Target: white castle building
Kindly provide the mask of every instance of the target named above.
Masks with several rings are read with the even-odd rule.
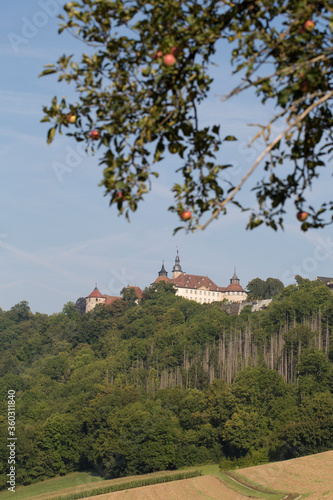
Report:
[[[169,278],[163,262],[157,278],[153,283],[158,283],[162,281],[175,285],[176,291],[176,295],[201,303],[209,303],[218,301],[222,301],[225,299],[229,302],[235,302],[239,303],[247,301],[247,293],[240,284],[240,281],[236,274],[236,268],[234,274],[230,280],[230,284],[226,287],[218,286],[207,276],[188,274],[182,271],[179,255],[177,249],[177,255],[175,259],[175,263],[172,270],[172,278]],[[98,289],[96,284],[95,289],[91,292],[89,296],[85,297],[85,312],[91,311],[99,304],[109,305],[123,297],[115,296],[103,295]],[[142,299],[142,291],[139,287],[133,286],[128,286],[136,292],[138,299]]]
[[[94,289],[89,296],[85,297],[86,302],[85,307],[85,312],[88,312],[92,310],[99,304],[103,304],[107,306],[111,304],[116,300],[120,300],[123,298],[120,296],[114,296],[104,295],[97,289],[97,283]],[[138,287],[132,286],[128,288],[132,288],[138,296],[138,300],[142,298],[142,290]]]
[[[247,293],[240,284],[240,281],[236,274],[236,270],[234,270],[234,274],[230,280],[230,284],[226,287],[217,286],[208,276],[188,274],[182,271],[178,251],[172,271],[172,278],[168,278],[168,274],[162,262],[162,267],[158,274],[158,278],[153,282],[156,283],[163,281],[173,284],[177,288],[176,295],[201,303],[210,303],[216,301],[222,301],[225,299],[229,302],[242,302],[247,300]]]

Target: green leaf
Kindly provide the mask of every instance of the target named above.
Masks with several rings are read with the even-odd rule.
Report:
[[[57,125],[53,127],[54,128],[49,129],[47,137],[47,144],[49,144],[53,141],[57,127],[59,126]]]
[[[39,77],[40,77],[50,74],[55,73],[58,71],[55,69],[48,68],[46,69],[41,73],[40,72]]]

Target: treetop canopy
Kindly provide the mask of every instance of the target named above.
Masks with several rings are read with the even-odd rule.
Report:
[[[248,229],[264,223],[275,229],[282,227],[286,201],[292,199],[303,230],[332,223],[332,199],[321,199],[319,206],[310,206],[306,200],[309,189],[330,160],[332,149],[332,52],[333,6],[331,1],[212,0],[188,1],[162,0],[82,0],[65,4],[60,31],[69,31],[89,47],[77,62],[72,55],[62,55],[56,63],[47,65],[42,75],[56,73],[59,80],[74,85],[78,98],[74,103],[54,97],[50,106],[45,106],[43,121],[52,122],[48,134],[48,143],[52,142],[56,132],[65,132],[76,140],[85,142],[89,153],[98,149],[100,163],[104,168],[101,183],[113,206],[128,218],[151,189],[151,180],[158,175],[158,167],[167,151],[174,155],[176,169],[181,173],[182,181],[171,186],[175,201],[170,208],[184,225],[187,230],[203,229],[218,216],[226,213],[228,204],[236,204],[242,210],[250,210]],[[212,82],[212,64],[219,40],[231,44],[230,72],[238,73],[239,83],[225,99],[234,98],[247,88],[252,88],[263,104],[271,100],[277,112],[266,124],[258,124],[258,131],[253,140],[262,139],[265,146],[256,161],[246,166],[247,172],[239,183],[231,183],[225,174],[235,167],[229,163],[221,164],[215,158],[226,142],[236,140],[234,129],[220,135],[220,125],[229,126],[222,121],[211,126],[202,126],[199,105],[208,97]],[[262,179],[251,188],[256,191],[257,207],[243,206],[239,192],[254,170],[261,167]],[[276,135],[274,125],[278,120],[284,124],[282,131]]]

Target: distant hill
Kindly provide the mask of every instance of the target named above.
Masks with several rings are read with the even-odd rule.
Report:
[[[212,462],[222,462],[231,468],[293,458],[333,449],[333,294],[325,284],[317,280],[287,287],[263,311],[253,312],[246,307],[236,317],[221,309],[221,303],[201,304],[176,296],[173,288],[162,282],[144,290],[140,304],[125,298],[106,307],[102,304],[82,315],[71,302],[66,304],[62,313],[50,315],[31,313],[28,303],[24,301],[0,313],[0,433],[8,437],[7,415],[9,406],[15,407],[16,426],[14,433],[19,443],[15,451],[15,485],[26,485],[69,472],[94,470],[106,479],[171,470]],[[8,458],[0,463],[0,486],[5,490],[9,471],[7,439],[0,440],[0,454]]]

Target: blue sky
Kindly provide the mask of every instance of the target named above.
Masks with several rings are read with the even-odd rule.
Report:
[[[0,307],[5,310],[22,300],[27,300],[32,310],[50,314],[61,311],[65,303],[90,294],[96,283],[103,293],[117,295],[128,283],[143,288],[155,280],[163,259],[170,274],[178,246],[183,270],[189,273],[207,275],[219,285],[227,286],[235,265],[244,288],[251,279],[273,277],[281,279],[286,285],[294,282],[293,278],[296,273],[313,279],[318,275],[332,276],[333,239],[330,228],[302,234],[292,206],[286,218],[284,232],[261,227],[251,232],[245,230],[247,216],[230,207],[228,215],[213,223],[203,233],[171,235],[178,222],[176,216],[166,211],[172,200],[170,190],[175,168],[175,157],[167,157],[160,167],[161,177],[154,183],[152,191],[129,223],[110,208],[100,183],[103,168],[98,166],[98,155],[89,158],[70,137],[58,137],[50,147],[46,145],[47,125],[41,124],[42,106],[48,104],[54,95],[62,96],[71,92],[67,85],[57,83],[54,77],[37,78],[44,64],[55,62],[61,54],[84,50],[78,41],[66,34],[58,35],[58,21],[55,15],[60,0],[18,0],[2,5],[0,49],[2,64],[0,87],[1,130],[0,143],[1,160],[0,209]],[[243,95],[223,104],[220,97],[231,89],[234,81],[228,74],[223,47],[215,57],[221,65],[215,70],[216,80],[211,95],[201,108],[202,124],[221,123],[221,136],[234,133],[240,140],[226,146],[221,153],[221,159],[235,163],[237,167],[232,174],[236,181],[249,169],[258,150],[250,151],[245,146],[255,130],[245,125],[252,122],[265,123],[271,111],[250,95]],[[310,198],[315,201],[330,190],[330,176],[318,183]],[[240,195],[247,200],[254,199],[246,186]],[[63,176],[56,175],[58,165],[65,165],[67,169]]]

